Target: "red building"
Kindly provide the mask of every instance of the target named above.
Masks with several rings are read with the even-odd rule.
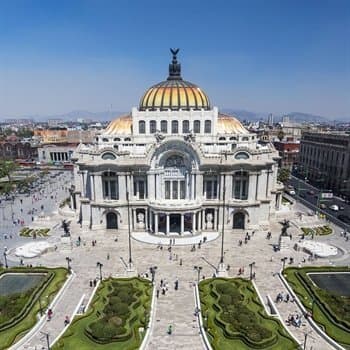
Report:
[[[279,166],[282,168],[287,168],[291,170],[293,165],[294,164],[298,162],[299,153],[300,147],[300,142],[293,139],[294,138],[288,138],[287,136],[286,140],[279,141],[275,141],[274,144],[275,147],[278,151],[281,158],[279,161]]]

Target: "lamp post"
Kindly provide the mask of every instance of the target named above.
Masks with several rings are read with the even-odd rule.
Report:
[[[198,271],[197,272],[197,284],[199,284],[200,279],[200,275],[202,268],[202,266],[194,266],[194,270]]]
[[[99,262],[97,262],[97,267],[99,267],[100,279],[101,282],[102,280],[102,270],[103,264]]]
[[[72,260],[70,257],[66,257],[68,271],[71,272],[71,265],[70,264]]]
[[[289,257],[285,257],[281,259],[282,263],[282,272],[284,270],[286,261],[288,258]]]
[[[250,280],[254,279],[253,278],[253,266],[255,266],[255,262],[253,262],[249,264],[250,270]]]
[[[8,268],[7,253],[5,250],[3,254],[4,256],[5,267]]]
[[[47,344],[47,348],[48,350],[52,349],[50,347],[49,337],[49,333],[47,333],[40,331],[40,333],[44,335],[46,339]]]

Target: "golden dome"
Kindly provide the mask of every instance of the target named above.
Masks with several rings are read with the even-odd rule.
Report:
[[[217,129],[217,133],[220,134],[247,134],[249,133],[244,127],[239,120],[234,117],[228,115],[220,114],[219,114],[218,118]]]
[[[140,100],[139,109],[140,111],[161,109],[159,110],[181,110],[179,109],[188,110],[192,109],[199,110],[203,109],[206,110],[210,110],[210,104],[208,96],[196,85],[182,79],[181,74],[181,66],[177,61],[177,57],[178,49],[174,50],[170,49],[173,54],[173,59],[171,64],[169,64],[169,75],[167,80],[154,85],[148,89]]]
[[[132,132],[132,119],[131,115],[125,115],[115,119],[110,122],[105,131],[106,136],[107,135],[130,135]]]

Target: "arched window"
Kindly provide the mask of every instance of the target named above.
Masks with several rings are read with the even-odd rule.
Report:
[[[178,122],[179,121],[175,120],[173,122],[172,120],[171,129],[171,133],[173,134],[177,134],[178,132]]]
[[[193,124],[193,132],[196,133],[200,133],[200,122],[199,120],[195,120]]]
[[[128,137],[124,139],[124,141],[129,142],[131,141],[131,138],[128,138]]]
[[[204,132],[207,133],[211,133],[211,122],[210,120],[206,120],[205,123],[205,128]]]
[[[103,138],[102,141],[104,142],[108,142],[109,141],[108,138]]]
[[[247,200],[248,198],[248,194],[249,176],[248,172],[244,171],[239,171],[234,174],[233,179],[233,184],[232,188],[233,192],[232,194],[233,198],[241,200]]]
[[[114,141],[116,142],[120,141],[120,138],[114,138],[113,142]]]
[[[219,137],[219,141],[226,141],[226,138],[224,137]]]
[[[188,120],[184,120],[182,123],[182,133],[189,133],[189,122]]]
[[[161,132],[163,133],[167,133],[167,122],[166,120],[162,120],[161,123]]]
[[[239,152],[235,154],[235,159],[240,160],[244,160],[249,159],[249,155],[245,152]]]
[[[150,127],[150,132],[151,134],[156,133],[156,122],[155,120],[151,120],[149,125]]]
[[[139,121],[139,134],[145,134],[145,121]]]
[[[116,158],[116,157],[113,153],[109,152],[107,152],[102,155],[102,159],[107,160],[115,160]]]

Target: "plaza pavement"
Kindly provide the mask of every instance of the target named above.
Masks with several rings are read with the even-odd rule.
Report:
[[[191,246],[174,246],[170,254],[166,246],[161,250],[155,245],[147,244],[132,240],[132,258],[138,273],[149,273],[149,267],[157,265],[156,282],[156,289],[161,279],[168,281],[169,289],[165,296],[161,293],[156,302],[155,318],[151,330],[151,334],[147,349],[153,350],[174,349],[203,349],[196,318],[194,314],[195,305],[193,284],[197,279],[197,273],[194,269],[195,265],[202,267],[201,277],[211,277],[214,273],[220,257],[221,237],[213,241],[201,245],[201,249],[191,252]],[[57,337],[64,327],[64,317],[72,314],[84,293],[85,295],[85,304],[93,290],[89,285],[89,280],[98,278],[99,272],[96,266],[97,261],[103,263],[103,276],[126,276],[125,264],[128,260],[128,245],[127,232],[117,232],[113,230],[92,231],[88,229],[81,229],[76,223],[72,223],[72,246],[59,246],[57,251],[48,253],[38,258],[24,260],[28,263],[49,266],[66,266],[66,256],[72,258],[71,265],[77,275],[68,290],[64,292],[59,303],[55,308],[53,319],[49,322],[45,322],[39,331],[49,333],[51,341]],[[244,267],[243,277],[249,278],[249,263],[255,261],[256,285],[264,300],[268,294],[274,301],[278,292],[288,293],[278,278],[273,275],[281,269],[281,258],[285,256],[294,258],[294,265],[306,265],[301,262],[307,254],[290,249],[279,252],[273,252],[273,244],[277,243],[281,226],[276,219],[271,228],[272,240],[266,240],[266,232],[257,231],[248,243],[238,247],[238,239],[244,239],[245,232],[225,233],[225,264],[230,266],[228,273],[229,277],[236,277],[240,267]],[[301,327],[287,326],[302,345],[306,332],[308,336],[306,350],[322,350],[333,349],[312,328],[304,318]],[[20,349],[32,350],[46,348],[46,340],[39,332]],[[282,318],[285,321],[291,313],[300,312],[294,302],[275,304]],[[332,236],[319,238],[323,241],[328,241],[348,251],[350,242],[345,242],[337,230]],[[326,265],[344,264],[348,255],[331,259],[320,259],[307,264]],[[289,230],[292,235],[291,248],[298,239],[298,229],[293,225]],[[283,218],[289,216],[290,219],[296,219],[293,212],[283,213]],[[79,247],[74,244],[79,235],[83,241]],[[179,279],[179,290],[174,290],[175,279]],[[170,323],[173,328],[172,334],[168,335],[167,330]],[[51,219],[58,222],[62,219],[57,215]],[[97,245],[93,248],[91,240],[97,240]],[[179,265],[182,258],[182,266]]]

